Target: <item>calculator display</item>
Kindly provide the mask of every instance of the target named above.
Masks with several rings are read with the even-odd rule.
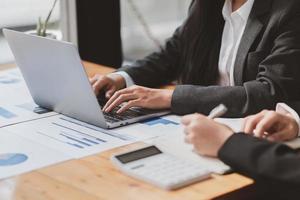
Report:
[[[150,146],[150,147],[145,148],[135,151],[124,154],[115,157],[122,163],[125,164],[131,162],[148,157],[163,153],[158,149],[158,148],[154,146]]]

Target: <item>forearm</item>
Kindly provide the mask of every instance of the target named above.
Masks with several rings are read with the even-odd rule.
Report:
[[[186,114],[198,112],[204,114],[208,114],[213,108],[221,103],[225,104],[229,109],[225,116],[228,117],[242,117],[259,112],[263,109],[274,109],[277,99],[284,98],[284,97],[271,90],[269,85],[257,81],[246,82],[243,86],[226,87],[216,86],[203,87],[199,86],[187,85],[177,86],[174,92],[172,99],[172,109],[173,113],[180,114]]]
[[[222,161],[230,166],[235,170],[252,178],[259,181],[264,181],[273,183],[274,185],[283,183],[293,185],[300,185],[300,157],[295,150],[293,150],[286,146],[281,144],[271,143],[265,140],[261,140],[248,135],[240,134],[235,134],[227,140],[223,146],[220,150],[218,156]]]

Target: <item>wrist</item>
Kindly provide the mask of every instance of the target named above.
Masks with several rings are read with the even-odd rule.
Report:
[[[291,130],[293,130],[294,134],[294,138],[299,137],[300,135],[300,129],[299,124],[296,120],[294,116],[290,113],[287,113],[286,116],[290,118],[290,122]]]
[[[221,137],[222,145],[234,134],[233,130],[229,129],[228,130],[224,132],[224,135],[223,133]]]
[[[292,108],[286,104],[284,103],[278,103],[276,107],[276,112],[287,115],[287,116],[292,118],[296,121],[297,125],[297,127],[298,131],[297,136],[300,137],[300,119],[298,113]]]
[[[163,93],[162,98],[163,96],[163,100],[165,107],[166,108],[171,108],[171,104],[172,98],[174,91],[172,90],[164,90]]]
[[[221,135],[220,133],[219,136],[219,145],[220,143],[219,147],[221,148],[228,139],[234,134],[233,130],[230,130],[232,129],[226,127],[226,130],[222,131]]]

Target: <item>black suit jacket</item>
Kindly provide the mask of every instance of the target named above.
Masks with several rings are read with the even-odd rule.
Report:
[[[236,86],[232,87],[189,85],[178,85],[173,95],[171,108],[174,114],[186,114],[196,112],[208,114],[210,110],[219,104],[224,103],[230,110],[226,113],[227,117],[241,117],[258,112],[263,109],[274,109],[276,102],[283,102],[300,99],[300,0],[255,0],[246,28],[239,47],[235,64],[234,77]],[[136,62],[132,65],[119,69],[128,73],[133,79],[137,85],[152,87],[156,87],[170,82],[177,79],[179,68],[184,68],[189,62],[184,55],[185,44],[187,43],[183,38],[182,31],[193,27],[179,28],[172,37],[167,42],[164,49]],[[193,12],[198,9],[193,7],[193,3],[190,10],[189,18],[194,17]],[[215,60],[219,60],[216,56]]]
[[[257,192],[263,192],[264,196],[268,195],[273,197],[273,199],[300,199],[300,156],[299,151],[294,150],[285,145],[277,143],[273,143],[240,133],[232,136],[223,146],[219,152],[219,158],[235,170],[256,180]],[[300,114],[300,102],[288,104],[291,106]]]

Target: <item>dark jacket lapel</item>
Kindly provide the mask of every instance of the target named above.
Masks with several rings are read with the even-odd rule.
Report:
[[[263,29],[267,20],[265,20],[267,12],[270,10],[271,4],[273,0],[255,0],[252,11],[251,11],[245,30],[238,50],[237,57],[235,62],[234,77],[235,85],[242,85],[243,81],[243,72],[247,55],[252,45],[259,34]]]

